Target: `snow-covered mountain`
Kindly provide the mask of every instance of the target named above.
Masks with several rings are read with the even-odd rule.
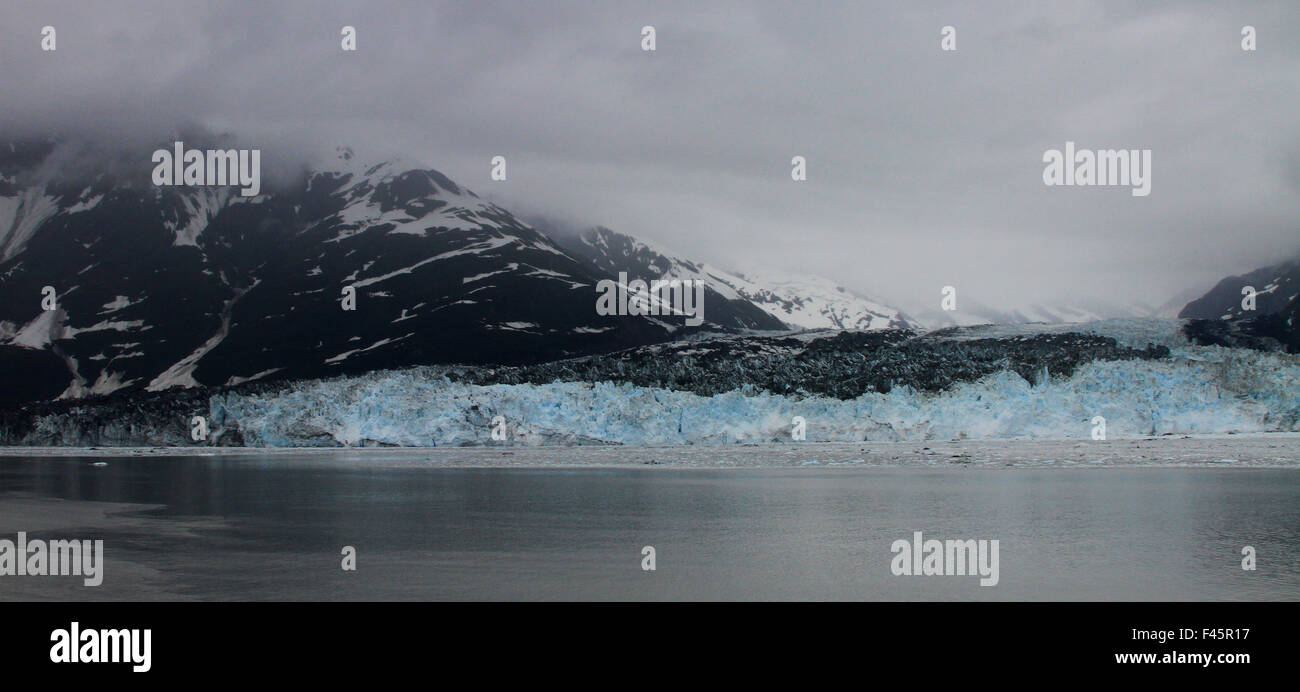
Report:
[[[830,280],[821,277],[783,272],[767,269],[745,270],[719,276],[737,293],[788,324],[799,328],[870,329],[907,328],[915,326],[915,322],[899,310],[873,299],[856,294]]]
[[[1202,296],[1189,302],[1177,315],[1183,318],[1220,319],[1228,320],[1276,313],[1287,309],[1300,295],[1300,257],[1279,264],[1263,267],[1239,276],[1226,277]],[[1256,293],[1255,308],[1254,312],[1243,309],[1243,287],[1253,287]]]
[[[427,363],[521,363],[595,353],[672,338],[686,327],[670,318],[601,316],[595,311],[597,273],[501,207],[486,201],[436,171],[387,162],[363,162],[344,149],[328,162],[248,198],[232,187],[155,187],[148,181],[148,161],[74,169],[52,163],[65,145],[42,141],[0,146],[0,373],[6,383],[1,400],[20,401],[205,385],[231,385],[262,378],[316,377]],[[344,311],[341,302],[346,286],[355,290],[356,310]],[[55,309],[44,310],[47,287],[54,290]],[[124,169],[141,175],[107,173]]]
[[[1188,303],[1204,295],[1207,287],[1203,286],[1191,287],[1180,291],[1163,303],[1152,309],[1149,316],[1155,318],[1170,319],[1177,318]]]
[[[935,329],[957,326],[972,326],[980,324],[1001,324],[1005,325],[1039,323],[1054,324],[1084,323],[1107,319],[1121,319],[1153,316],[1155,309],[1143,304],[1119,305],[1101,301],[1049,302],[1038,301],[1010,304],[1001,304],[995,307],[982,303],[968,295],[959,294],[956,302],[957,310],[948,311],[940,309],[940,295],[935,293],[933,309],[913,310],[917,322],[926,328]]]
[[[614,277],[626,272],[628,280],[675,279],[703,280],[705,286],[703,319],[709,327],[749,330],[783,330],[787,325],[752,304],[729,286],[721,272],[706,265],[679,258],[672,253],[650,243],[603,227],[596,227],[573,233],[549,221],[540,220],[532,222],[539,230],[550,233],[557,242],[574,256],[585,260],[594,272]]]
[[[1267,343],[1280,344],[1292,353],[1300,353],[1300,257],[1258,269],[1243,275],[1225,278],[1203,296],[1188,303],[1178,316],[1194,321],[1187,327],[1198,342],[1225,345],[1259,345],[1260,339]],[[1245,309],[1243,291],[1247,286],[1255,290],[1254,310]]]
[[[590,228],[574,234],[550,227],[557,241],[576,255],[586,258],[596,266],[608,272],[628,271],[631,276],[704,280],[726,308],[734,314],[731,318],[760,329],[869,329],[906,328],[913,325],[904,314],[877,301],[857,295],[825,278],[767,270],[736,272],[688,259],[655,243],[600,227]]]

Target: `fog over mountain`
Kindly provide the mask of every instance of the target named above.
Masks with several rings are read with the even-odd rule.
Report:
[[[230,2],[18,2],[0,6],[0,128],[7,139],[72,134],[138,153],[143,176],[153,147],[189,126],[235,136],[242,146],[261,147],[267,162],[293,162],[342,142],[377,155],[398,151],[517,213],[562,217],[662,243],[695,260],[728,267],[759,266],[826,279],[914,314],[937,307],[943,285],[1003,313],[1026,306],[1161,305],[1174,296],[1277,261],[1300,247],[1300,5],[1289,1],[1242,4],[1081,2],[1062,8],[1017,4],[924,3],[572,2]],[[1151,149],[1152,194],[1136,198],[1123,188],[1044,186],[1043,154],[1068,142],[1096,149]],[[340,50],[340,28],[356,26],[357,51]],[[943,26],[956,27],[957,51],[939,50]],[[40,50],[41,28],[57,28],[57,51]],[[1257,28],[1258,50],[1241,50],[1242,26]],[[490,159],[508,158],[507,180],[490,179]],[[791,180],[793,156],[807,158],[807,181]],[[641,50],[641,29],[656,27],[656,51]]]

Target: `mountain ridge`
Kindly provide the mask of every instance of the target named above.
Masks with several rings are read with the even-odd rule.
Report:
[[[575,231],[543,222],[542,227],[551,231],[561,245],[608,271],[628,271],[646,278],[703,279],[719,300],[736,305],[751,305],[765,316],[755,319],[753,311],[745,311],[755,328],[778,329],[838,329],[861,330],[912,328],[914,324],[901,311],[865,297],[860,296],[825,278],[766,270],[730,271],[707,263],[689,259],[653,241],[617,232],[603,226],[594,226]]]
[[[3,396],[10,401],[107,394],[124,389],[162,390],[173,387],[218,386],[258,379],[316,377],[427,363],[518,363],[595,353],[669,339],[685,330],[679,319],[602,316],[595,313],[595,284],[601,277],[505,209],[484,200],[434,169],[405,169],[391,162],[367,163],[340,149],[334,166],[305,171],[300,181],[244,198],[232,188],[147,186],[101,174],[88,180],[38,180],[33,174],[56,148],[49,142],[0,152],[0,373],[15,384]],[[342,309],[345,288],[355,290],[356,310]],[[53,309],[47,310],[46,287],[54,288]]]

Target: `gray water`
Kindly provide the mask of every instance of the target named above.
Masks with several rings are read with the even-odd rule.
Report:
[[[19,530],[35,538],[103,539],[106,563],[103,585],[87,588],[78,577],[0,576],[0,599],[181,600],[513,600],[517,599],[644,600],[1298,600],[1300,592],[1300,472],[1291,469],[1129,468],[972,469],[890,468],[725,469],[452,469],[317,456],[296,457],[118,458],[94,467],[92,458],[0,458],[0,538],[14,540]],[[998,539],[999,584],[980,587],[978,576],[893,576],[891,543],[911,539],[915,530],[937,539]],[[340,569],[345,544],[357,548],[357,571]],[[1241,548],[1255,547],[1258,569],[1243,571]],[[656,570],[642,570],[642,547],[656,548]]]

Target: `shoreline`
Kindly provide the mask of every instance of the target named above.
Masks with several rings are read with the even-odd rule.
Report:
[[[1300,468],[1300,432],[1155,436],[1094,441],[1088,438],[963,440],[847,443],[835,442],[747,443],[712,446],[677,445],[652,447],[613,445],[537,446],[390,447],[0,447],[0,459],[100,458],[104,459],[181,458],[273,459],[294,462],[435,468],[535,468],[539,469],[612,468],[865,468],[894,467],[925,468],[1183,468]]]

